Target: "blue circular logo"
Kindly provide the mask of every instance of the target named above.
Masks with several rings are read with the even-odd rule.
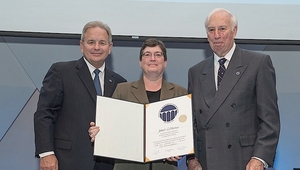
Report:
[[[176,116],[178,112],[178,110],[176,106],[171,104],[169,104],[165,106],[160,110],[159,116],[161,119],[162,120],[165,122],[169,122],[173,121]]]

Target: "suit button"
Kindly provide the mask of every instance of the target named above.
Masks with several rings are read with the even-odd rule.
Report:
[[[203,126],[203,129],[207,131],[208,131],[209,128],[207,126]]]
[[[232,145],[230,143],[228,146],[228,149],[231,149]]]
[[[230,107],[235,108],[236,106],[236,104],[234,103],[230,105],[232,106]]]
[[[226,127],[230,127],[230,123],[226,123]]]
[[[200,115],[202,112],[201,108],[199,111]]]

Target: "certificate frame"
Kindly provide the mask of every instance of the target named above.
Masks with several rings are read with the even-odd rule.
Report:
[[[142,104],[116,99],[101,96],[97,96],[96,117],[96,125],[100,127],[100,132],[96,135],[94,145],[94,155],[138,162],[149,162],[166,158],[172,156],[180,156],[194,153],[193,128],[191,101],[191,94],[147,104]]]

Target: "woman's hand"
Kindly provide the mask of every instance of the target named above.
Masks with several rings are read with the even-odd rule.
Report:
[[[180,160],[182,157],[178,156],[172,156],[170,157],[165,159],[165,160],[172,161],[176,162]]]

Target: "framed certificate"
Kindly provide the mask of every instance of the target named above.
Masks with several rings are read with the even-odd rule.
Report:
[[[94,145],[94,155],[139,162],[148,162],[166,158],[172,156],[177,156],[190,154],[194,153],[193,136],[193,130],[191,102],[191,94],[148,104],[140,104],[116,99],[99,96],[97,97],[96,120],[96,125],[100,127],[100,132],[97,134]]]

